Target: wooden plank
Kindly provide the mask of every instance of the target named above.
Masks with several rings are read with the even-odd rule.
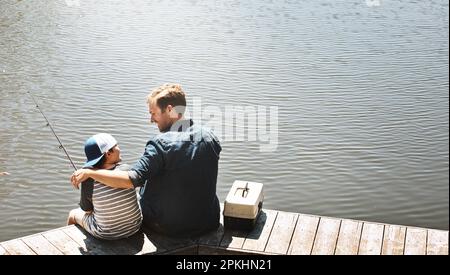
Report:
[[[142,232],[139,232],[125,239],[125,242],[127,242],[129,246],[130,246],[134,249],[129,253],[132,254],[139,255],[159,253],[165,251],[165,249],[159,248],[147,237],[147,235]]]
[[[221,247],[225,247],[232,248],[241,249],[244,243],[247,233],[243,231],[235,230],[225,230],[224,235],[220,244]]]
[[[126,242],[126,239],[119,239],[117,240],[97,240],[102,243],[104,247],[109,247],[114,251],[114,255],[133,255],[139,252],[138,248],[133,247]]]
[[[222,247],[213,247],[201,245],[199,245],[198,248],[198,255],[275,255],[273,254],[264,252],[247,250],[237,249]]]
[[[222,221],[219,227],[216,231],[212,231],[212,232],[198,238],[197,243],[199,244],[213,246],[218,246],[221,242],[225,231],[223,226],[223,222]]]
[[[256,223],[255,227],[247,236],[244,242],[243,249],[248,250],[260,251],[260,252],[264,251],[274,224],[276,218],[278,213],[277,211],[265,209],[261,213]]]
[[[146,236],[151,243],[155,246],[157,250],[155,253],[164,253],[170,251],[175,250],[196,244],[196,240],[189,238],[170,238],[170,237],[159,234],[146,228],[142,228]]]
[[[358,252],[359,255],[381,255],[382,243],[383,239],[384,225],[382,224],[368,223],[364,223]]]
[[[86,232],[78,227],[74,225],[62,228],[62,230],[65,233],[81,246],[83,252],[81,252],[82,254],[93,255],[113,255],[118,253],[114,250],[109,246],[104,246],[105,242],[103,242],[94,238]]]
[[[112,240],[105,240],[97,239],[91,235],[79,226],[74,226],[72,227],[68,227],[63,229],[64,233],[68,234],[71,238],[79,244],[83,246],[82,251],[86,251],[85,254],[116,255],[127,255],[134,254],[139,252],[139,250],[128,243],[126,239]]]
[[[196,242],[189,239],[183,239],[177,240],[179,239],[173,239],[166,237],[165,236],[167,243],[166,241],[165,245],[169,243],[170,243],[170,245],[165,247],[164,250],[164,251],[161,249],[157,249],[159,250],[155,253],[169,253],[194,245],[196,245]]]
[[[312,255],[333,255],[335,251],[341,220],[331,218],[321,217],[320,219],[318,228],[312,251]]]
[[[64,254],[67,255],[81,255],[85,252],[82,247],[66,234],[63,232],[61,228],[58,229],[49,231],[42,233],[43,236],[53,245]]]
[[[383,240],[382,253],[380,254],[385,255],[403,255],[404,246],[405,242],[406,231],[406,227],[402,226],[392,225],[385,225],[385,230]]]
[[[298,217],[298,213],[279,212],[276,219],[266,247],[264,251],[270,253],[287,254],[292,237],[297,221]]]
[[[163,255],[198,255],[198,245],[190,245],[192,246],[185,247],[170,251],[162,253],[160,254]]]
[[[335,253],[335,255],[358,255],[358,250],[359,244],[362,232],[363,223],[358,221],[346,220],[342,220],[340,229],[337,243]]]
[[[412,228],[408,227],[406,230],[406,234],[405,247],[404,254],[407,255],[425,255],[426,253],[427,235],[427,231],[426,229],[418,228]]]
[[[34,235],[22,238],[23,242],[28,245],[31,249],[39,255],[60,255],[64,254],[60,251],[54,246],[45,238],[40,234],[35,234],[37,235]]]
[[[224,205],[220,203],[220,225],[218,229],[217,230],[207,234],[197,239],[196,243],[200,245],[219,246],[222,240],[224,234],[223,219],[223,215]]]
[[[198,255],[252,255],[248,252],[241,252],[241,250],[238,250],[228,249],[225,247],[210,247],[212,246],[199,245],[198,248]]]
[[[0,255],[9,255],[9,254],[0,244]]]
[[[36,255],[36,253],[27,246],[22,240],[18,239],[14,239],[6,242],[4,242],[1,244],[6,251],[11,255]]]
[[[427,251],[427,255],[448,255],[449,253],[448,243],[449,241],[449,232],[447,231],[435,230],[430,229],[428,230]]]
[[[311,254],[320,218],[316,216],[303,215],[299,215],[295,231],[294,232],[290,247],[289,246],[288,254],[295,255],[309,255]]]

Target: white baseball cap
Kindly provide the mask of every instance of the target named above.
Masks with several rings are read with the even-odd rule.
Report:
[[[117,141],[112,135],[105,133],[99,133],[89,138],[85,143],[85,152],[87,159],[86,163],[83,166],[83,168],[92,167],[100,161],[104,154],[117,145]]]

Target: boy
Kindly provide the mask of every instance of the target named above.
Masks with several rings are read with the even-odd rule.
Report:
[[[68,220],[68,225],[74,224],[78,224],[96,238],[111,240],[128,237],[139,231],[142,221],[142,216],[135,191],[134,189],[112,188],[96,181],[89,179],[82,183],[81,193],[80,208],[71,210]],[[85,144],[85,150],[87,161],[82,168],[96,170],[100,169],[115,170],[128,170],[127,165],[120,165],[120,149],[115,138],[108,134],[100,133],[89,138]]]

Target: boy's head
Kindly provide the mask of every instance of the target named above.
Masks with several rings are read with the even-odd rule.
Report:
[[[118,163],[121,161],[120,154],[120,149],[115,138],[109,134],[104,133],[100,133],[89,138],[85,143],[85,152],[87,159],[86,163],[83,166],[83,168],[104,168],[109,165]]]

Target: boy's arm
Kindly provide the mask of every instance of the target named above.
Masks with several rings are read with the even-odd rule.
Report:
[[[72,174],[71,181],[73,186],[78,189],[80,183],[81,183],[89,178],[91,178],[108,186],[115,188],[119,188],[130,189],[134,188],[134,187],[130,179],[127,171],[115,170],[103,170],[105,169],[97,170],[83,169],[79,169]]]
[[[81,186],[81,191],[80,202],[79,204],[81,209],[87,212],[93,211],[93,207],[92,198],[93,194],[94,180],[90,179],[84,181]]]

